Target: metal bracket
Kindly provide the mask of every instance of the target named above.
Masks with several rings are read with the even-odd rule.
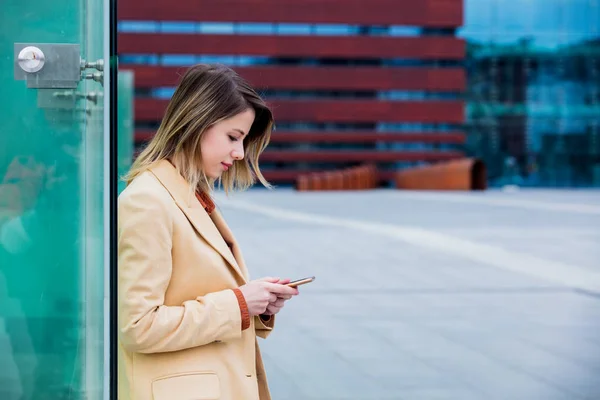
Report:
[[[26,80],[28,88],[57,88],[73,89],[77,87],[81,79],[81,67],[80,46],[76,44],[25,43],[14,43],[14,76],[16,80]]]

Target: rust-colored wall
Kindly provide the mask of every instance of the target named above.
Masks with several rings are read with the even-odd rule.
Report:
[[[119,0],[118,5],[118,17],[123,20],[146,20],[228,22],[289,23],[317,23],[379,25],[397,25],[438,27],[461,26],[463,22],[463,0],[285,0],[179,0],[175,2],[163,0]]]
[[[272,169],[264,173],[278,181],[288,181],[311,169],[347,167],[354,164],[371,163],[389,167],[397,162],[427,162],[451,160],[462,157],[460,147],[466,139],[461,125],[464,121],[464,102],[446,95],[463,93],[466,88],[465,72],[460,65],[465,56],[465,43],[450,32],[463,24],[463,0],[255,0],[250,3],[245,0],[180,0],[175,3],[165,0],[119,0],[118,13],[120,21],[151,21],[338,24],[364,27],[361,34],[337,36],[312,34],[298,35],[171,33],[141,33],[123,32],[119,34],[119,54],[259,56],[269,57],[273,64],[240,66],[233,68],[260,91],[267,93],[267,101],[273,107],[276,123],[294,127],[274,132],[272,144],[262,158]],[[168,100],[151,97],[151,88],[175,86],[185,67],[121,63],[120,68],[134,70],[137,95],[135,101],[136,141],[139,145],[150,139],[164,112]],[[422,36],[387,36],[370,33],[369,27],[392,26],[425,27]],[[417,123],[412,132],[379,132],[378,123]],[[392,99],[378,96],[379,92],[414,92],[418,95]],[[378,60],[401,60],[411,61],[405,65],[384,65]],[[417,148],[392,149],[394,143],[409,143]],[[321,128],[297,129],[294,123],[307,123]],[[379,177],[393,178],[392,170],[380,170]],[[439,125],[454,126],[454,130],[438,130]],[[419,130],[418,124],[428,124],[428,129]],[[311,66],[298,61],[312,59]],[[283,91],[287,93],[285,97],[275,97]],[[444,99],[429,94],[444,94]],[[332,124],[339,128],[323,128]],[[337,59],[340,65],[330,65]],[[303,97],[293,97],[296,91]]]
[[[420,90],[440,92],[463,92],[466,87],[466,77],[463,69],[456,67],[443,68],[427,67],[386,68],[376,67],[342,67],[322,66],[318,67],[308,66],[257,66],[247,67],[236,67],[236,71],[258,89],[317,90],[388,90],[392,88],[396,90]],[[179,77],[186,69],[182,67],[173,67],[138,65],[121,65],[122,68],[132,70],[135,75],[135,87],[140,88],[147,88],[176,85]]]

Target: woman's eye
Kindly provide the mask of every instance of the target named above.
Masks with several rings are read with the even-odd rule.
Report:
[[[229,135],[230,140],[234,142],[239,140],[234,136]]]

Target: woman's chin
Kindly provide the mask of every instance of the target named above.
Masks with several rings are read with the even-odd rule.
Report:
[[[222,176],[222,172],[218,173],[207,174],[207,179],[208,177],[209,181],[214,182],[221,178]]]

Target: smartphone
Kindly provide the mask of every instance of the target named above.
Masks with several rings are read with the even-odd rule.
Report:
[[[296,280],[291,282],[287,284],[287,286],[291,287],[295,287],[294,288],[301,285],[309,283],[315,280],[315,277],[313,276],[311,277],[309,277],[301,279]]]

